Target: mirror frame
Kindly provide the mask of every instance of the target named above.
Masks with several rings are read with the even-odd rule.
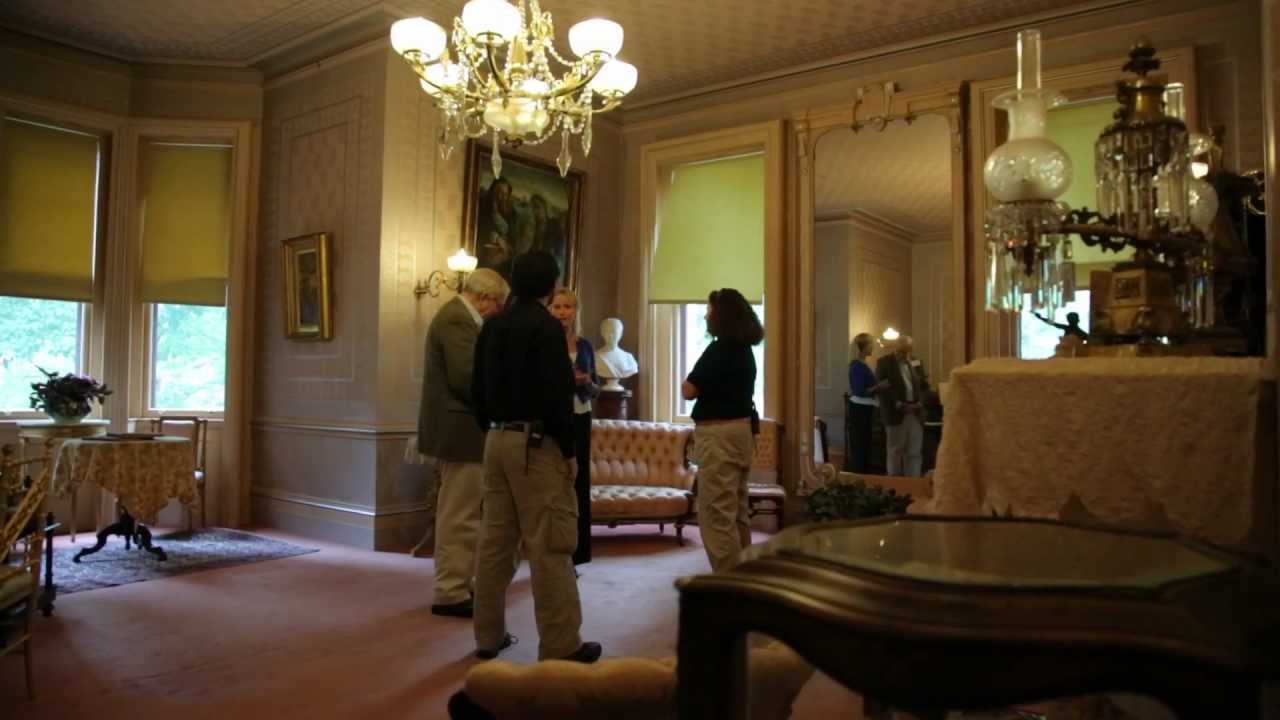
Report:
[[[969,329],[967,325],[968,259],[971,254],[966,240],[969,228],[965,152],[967,148],[966,118],[967,82],[957,82],[914,91],[864,94],[860,101],[803,110],[790,114],[787,124],[787,208],[788,236],[796,240],[787,247],[788,277],[796,279],[787,290],[787,346],[797,348],[795,372],[788,373],[786,420],[795,453],[784,461],[785,475],[797,478],[795,493],[802,495],[836,477],[837,471],[831,464],[818,465],[814,460],[813,445],[814,389],[816,369],[814,296],[815,240],[815,153],[820,139],[830,131],[844,127],[859,132],[875,132],[889,122],[910,122],[924,114],[940,115],[947,120],[951,138],[952,239],[954,276],[952,306],[944,331],[952,335],[948,356],[952,369],[968,361]]]

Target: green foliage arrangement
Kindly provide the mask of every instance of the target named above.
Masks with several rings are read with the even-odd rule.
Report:
[[[112,392],[106,386],[87,376],[69,373],[63,374],[38,368],[45,377],[45,381],[31,384],[30,406],[52,416],[73,417],[82,417],[91,411],[91,404],[94,399],[101,403]]]
[[[912,496],[908,494],[900,495],[894,490],[868,485],[861,479],[848,483],[830,483],[816,490],[807,497],[807,516],[813,522],[862,519],[886,515],[903,514],[912,501]]]

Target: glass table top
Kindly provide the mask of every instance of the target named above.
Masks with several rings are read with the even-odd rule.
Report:
[[[1153,589],[1168,583],[1225,571],[1234,566],[1227,560],[1170,539],[1035,522],[913,518],[858,525],[806,526],[778,536],[761,548],[761,555],[775,554],[810,557],[850,567],[908,579],[957,584],[1014,587],[1049,587]]]

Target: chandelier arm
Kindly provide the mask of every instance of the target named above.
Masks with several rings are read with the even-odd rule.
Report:
[[[505,93],[510,93],[511,89],[502,73],[498,70],[496,57],[494,51],[494,44],[486,44],[486,55],[487,63],[490,69],[491,77],[495,79],[501,89]]]

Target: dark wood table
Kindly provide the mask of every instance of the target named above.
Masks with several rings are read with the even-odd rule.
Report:
[[[1183,718],[1259,718],[1261,684],[1280,673],[1280,576],[1264,562],[1169,535],[1076,526],[1041,520],[910,516],[794,527],[747,551],[747,559],[730,571],[678,580],[680,598],[678,682],[679,718],[691,720],[746,718],[745,653],[747,632],[761,632],[785,642],[815,666],[853,690],[925,717],[942,717],[946,710],[986,708],[1098,692],[1130,692],[1154,696]]]

